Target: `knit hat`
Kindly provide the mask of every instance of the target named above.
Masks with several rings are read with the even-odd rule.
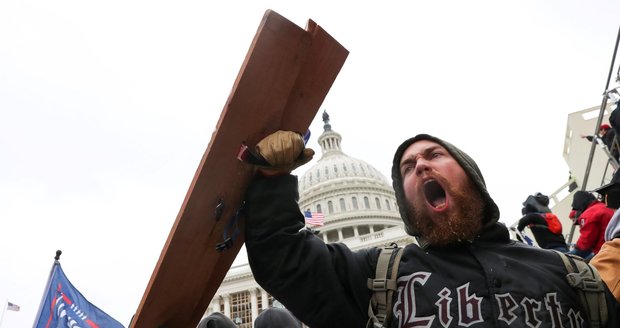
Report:
[[[254,324],[254,328],[301,328],[302,326],[300,322],[286,309],[282,308],[270,308],[263,311],[259,314],[255,320]]]
[[[237,326],[231,319],[227,317],[223,314],[219,312],[214,312],[201,320],[196,328],[236,328]]]
[[[581,191],[576,191],[573,197],[573,200],[571,204],[572,209],[581,212],[585,211],[590,204],[595,201],[596,201],[596,197],[591,193],[586,191],[583,191],[579,190]]]
[[[413,214],[408,211],[407,201],[404,194],[403,184],[400,169],[400,163],[402,156],[407,148],[417,141],[426,140],[434,142],[445,148],[448,152],[459,164],[464,170],[479,191],[485,204],[484,212],[482,220],[483,228],[493,225],[498,221],[500,214],[498,207],[488,193],[483,176],[474,160],[461,150],[449,143],[433,136],[426,134],[420,134],[403,142],[398,148],[394,156],[392,170],[392,182],[401,217],[405,225],[405,229],[407,233],[413,236],[419,236],[418,232],[415,228],[413,223],[416,219]]]

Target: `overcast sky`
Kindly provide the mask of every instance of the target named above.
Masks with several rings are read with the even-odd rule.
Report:
[[[312,18],[351,52],[321,109],[329,112],[333,129],[343,135],[342,149],[349,155],[366,161],[388,176],[393,152],[403,139],[424,132],[446,139],[470,154],[478,163],[507,224],[519,218],[522,201],[533,192],[551,193],[568,180],[568,168],[561,156],[568,113],[600,105],[620,23],[620,1],[534,0],[502,1],[286,1],[30,1],[0,0],[0,265],[0,300],[21,305],[21,311],[5,313],[1,328],[32,326],[57,249],[62,249],[61,263],[69,279],[90,301],[127,326],[138,305],[254,34],[266,9],[273,9],[302,27]],[[319,150],[315,140],[323,128],[319,115],[313,124],[310,146]]]

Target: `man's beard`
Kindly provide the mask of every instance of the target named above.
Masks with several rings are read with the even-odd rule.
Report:
[[[474,239],[480,231],[483,219],[484,205],[480,192],[469,183],[465,188],[458,189],[454,188],[445,191],[451,195],[450,209],[442,213],[435,213],[431,214],[425,205],[417,206],[410,205],[409,212],[414,214],[415,219],[413,223],[414,227],[422,238],[430,245],[439,246],[445,246],[465,241],[470,241]],[[425,201],[423,194],[416,202],[423,205]],[[437,180],[442,180],[442,186],[450,185],[441,177],[436,177]]]

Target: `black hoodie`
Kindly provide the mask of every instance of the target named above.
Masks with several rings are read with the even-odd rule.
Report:
[[[270,308],[261,312],[257,317],[254,323],[254,328],[301,328],[302,326],[300,322],[287,310],[282,308]]]
[[[399,264],[392,309],[393,317],[390,328],[411,326],[442,327],[550,327],[569,326],[577,320],[586,318],[586,312],[575,290],[569,284],[566,278],[566,270],[561,258],[554,252],[529,246],[510,240],[507,228],[498,222],[499,210],[488,194],[478,167],[466,154],[445,142],[427,135],[421,135],[406,141],[397,151],[394,162],[398,163],[406,147],[417,140],[431,140],[443,145],[455,158],[478,187],[487,208],[483,216],[484,227],[480,235],[472,241],[442,247],[432,246],[422,248],[415,244],[405,245]],[[369,280],[375,277],[379,246],[353,250],[343,243],[326,243],[304,227],[304,216],[299,209],[297,177],[289,175],[271,177],[257,176],[251,184],[246,195],[246,211],[245,238],[248,257],[255,281],[309,327],[364,328],[368,321],[368,308],[372,292],[368,288]],[[614,308],[609,307],[610,321],[606,327],[620,327],[616,318],[619,310],[614,300]],[[403,195],[399,173],[393,175],[397,197],[402,205]],[[614,298],[608,291],[607,298]]]

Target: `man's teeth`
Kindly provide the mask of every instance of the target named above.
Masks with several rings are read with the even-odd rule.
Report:
[[[446,203],[446,202],[445,198],[441,198],[436,200],[432,203],[435,208],[441,208],[445,207]]]

